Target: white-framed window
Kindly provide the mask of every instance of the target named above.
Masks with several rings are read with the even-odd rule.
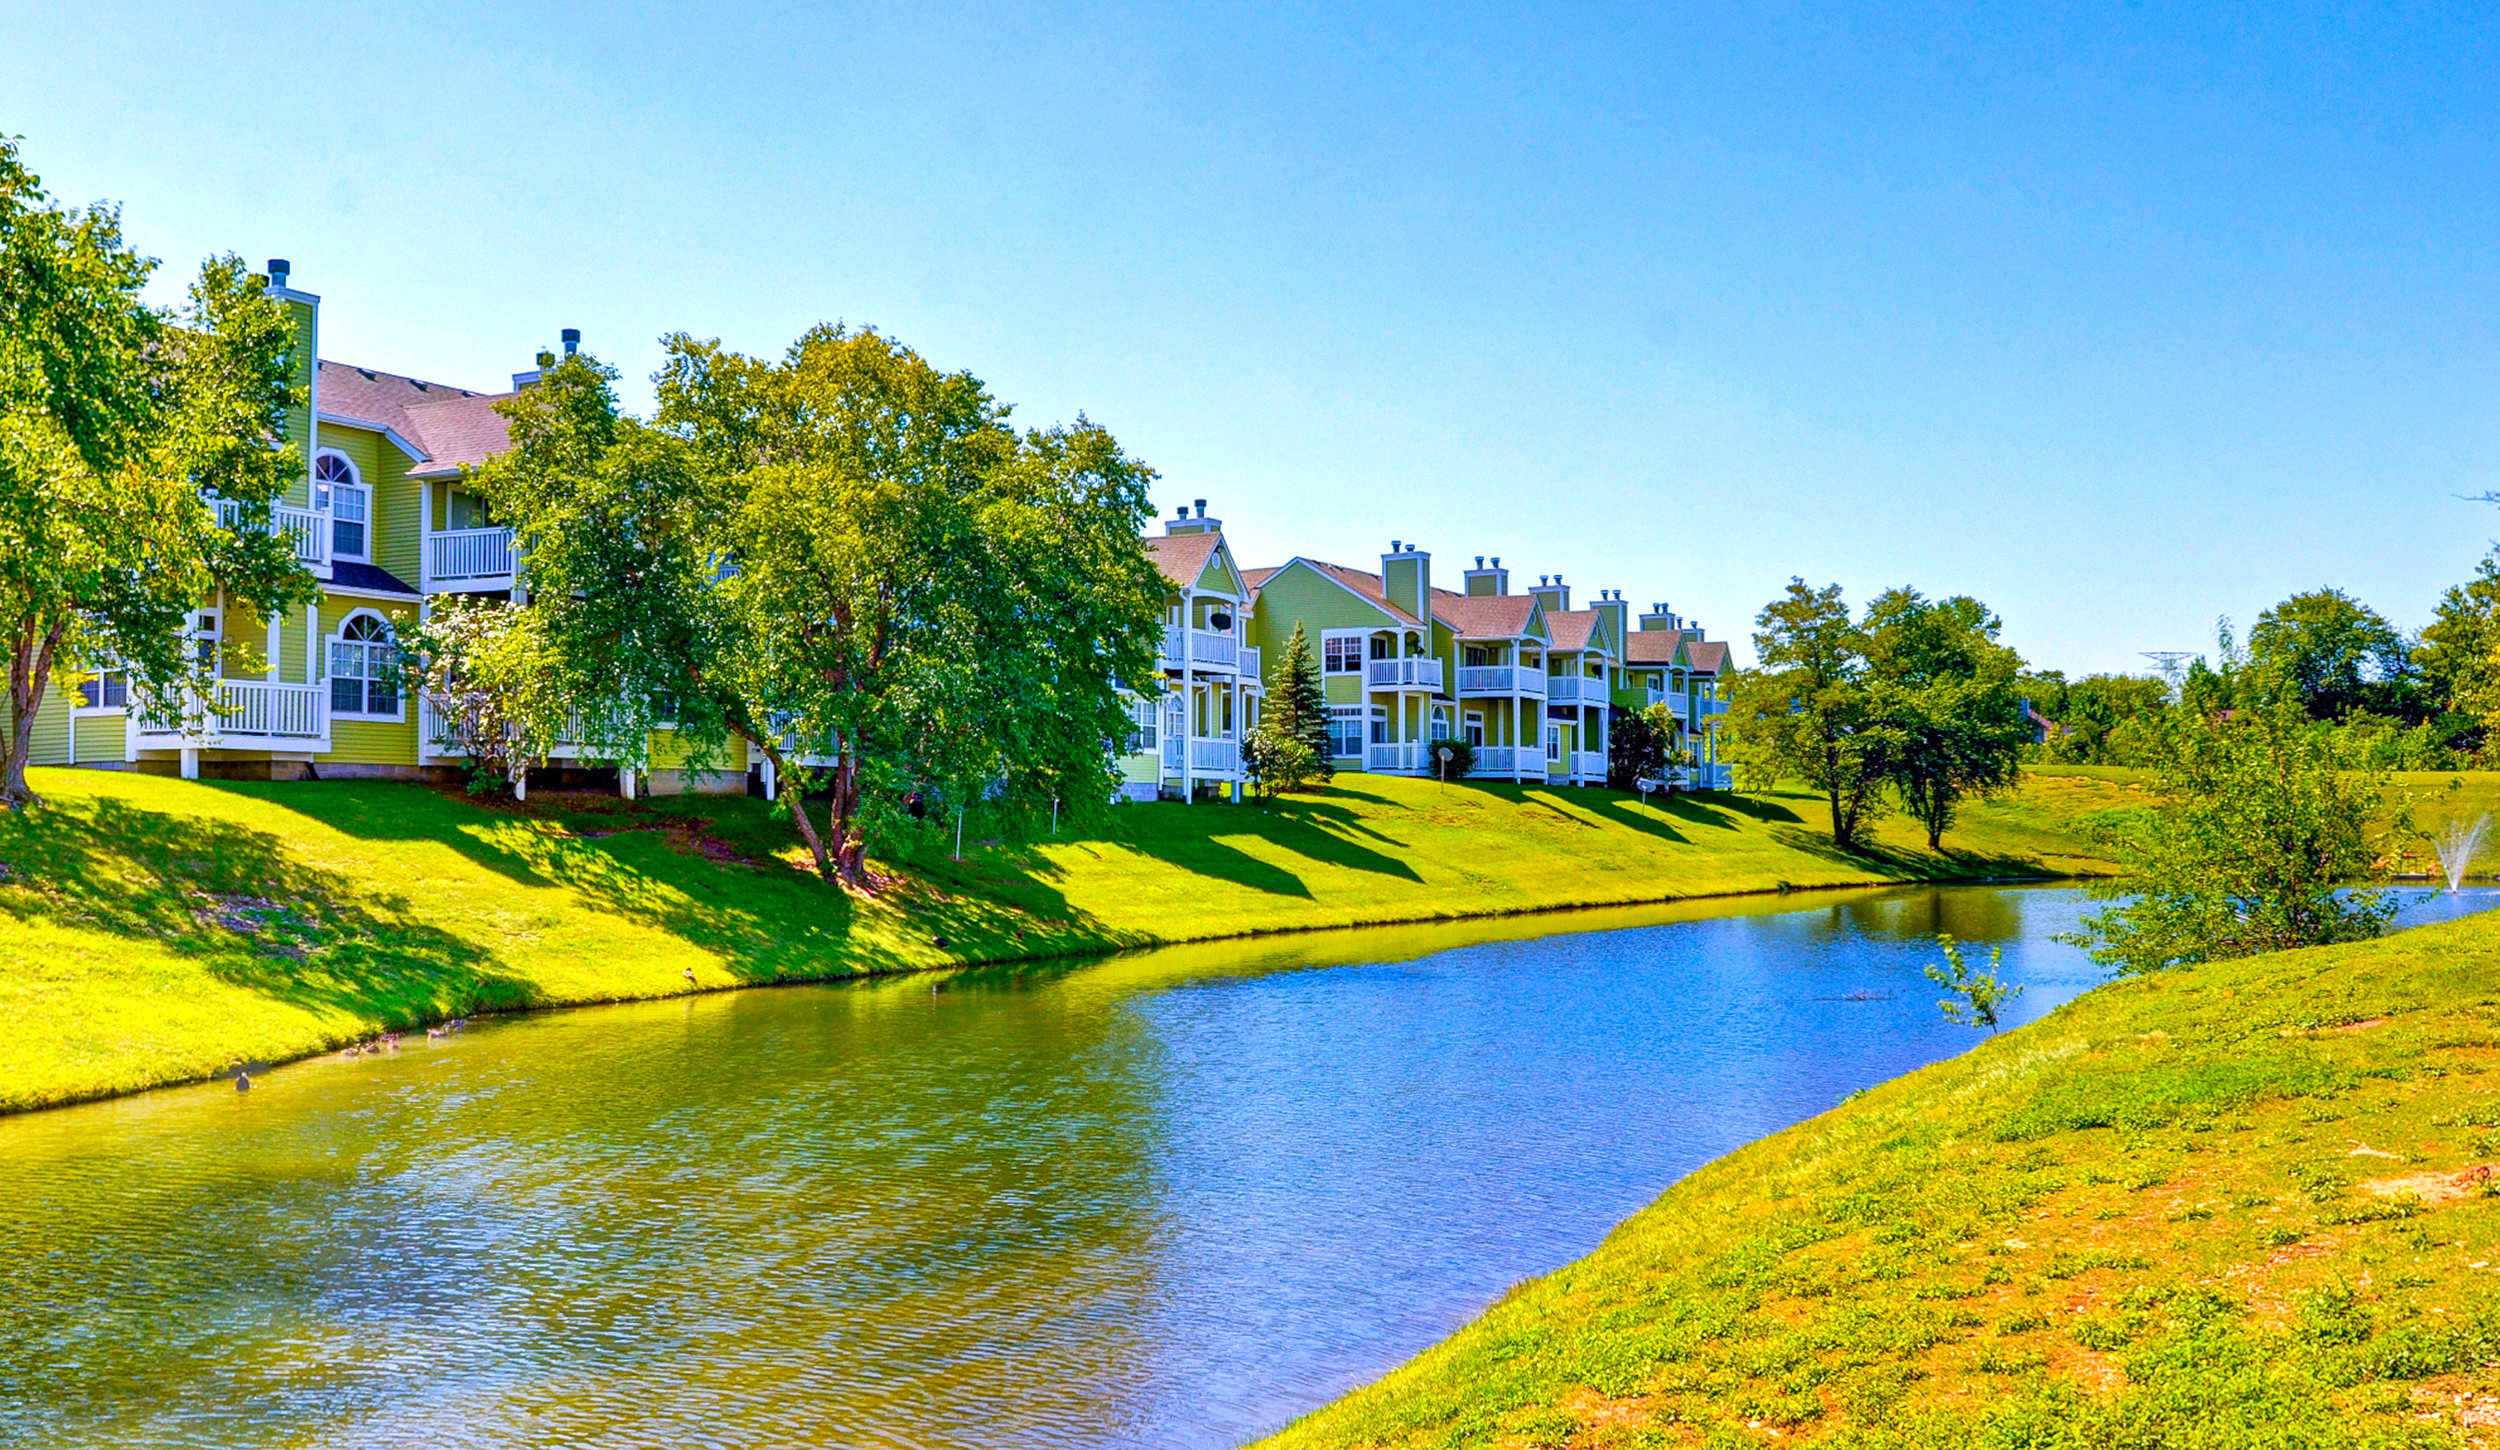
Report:
[[[1481,748],[1485,743],[1484,718],[1481,712],[1469,710],[1464,717],[1464,740],[1472,747]]]
[[[1330,723],[1331,755],[1338,758],[1359,757],[1364,752],[1365,722],[1371,713],[1366,706],[1332,706]]]
[[[1159,747],[1158,733],[1163,706],[1160,700],[1141,698],[1132,699],[1130,712],[1133,725],[1125,752],[1132,754],[1154,753]]]
[[[192,657],[199,666],[212,672],[217,668],[221,636],[220,613],[213,609],[205,609],[194,612],[187,629]]]
[[[328,643],[329,706],[333,714],[399,719],[402,707],[398,676],[398,655],[389,621],[367,609],[351,613]]]
[[[128,703],[128,677],[126,669],[115,662],[103,665],[85,675],[75,686],[78,702],[74,709],[79,712],[110,712],[126,710]]]
[[[1361,634],[1331,634],[1323,639],[1323,669],[1325,673],[1335,674],[1358,673],[1362,671],[1366,637]]]
[[[1559,763],[1562,758],[1562,728],[1558,725],[1549,724],[1546,729],[1546,757],[1549,763]]]
[[[1389,714],[1385,707],[1373,706],[1371,710],[1370,738],[1371,744],[1391,744]]]
[[[1431,739],[1450,739],[1450,713],[1446,707],[1437,705],[1432,708],[1430,716],[1430,729]]]
[[[323,450],[316,456],[313,473],[314,508],[331,516],[331,554],[358,559],[368,558],[368,494],[348,457],[334,450]]]

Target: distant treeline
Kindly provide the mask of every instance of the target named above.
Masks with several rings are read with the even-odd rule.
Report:
[[[2297,699],[2342,765],[2356,769],[2439,770],[2500,766],[2500,547],[2468,579],[2446,591],[2431,624],[2409,636],[2372,607],[2333,587],[2294,595],[2262,613],[2242,641],[2225,618],[2213,657],[2192,660],[2173,685],[2161,678],[2097,674],[2070,681],[2061,671],[2024,671],[2019,685],[2045,724],[2035,755],[2047,762],[2143,766],[2158,763],[2162,712],[2177,708],[2215,714]]]

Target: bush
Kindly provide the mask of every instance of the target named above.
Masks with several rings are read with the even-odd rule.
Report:
[[[1463,740],[1444,738],[1431,741],[1426,752],[1426,764],[1437,778],[1448,780],[1461,780],[1470,773],[1475,762],[1475,747]],[[1446,764],[1440,759],[1440,752],[1446,748],[1452,753]]]
[[[1309,744],[1271,718],[1253,728],[1243,745],[1244,770],[1254,788],[1262,795],[1273,796],[1305,788],[1326,777],[1324,763]]]

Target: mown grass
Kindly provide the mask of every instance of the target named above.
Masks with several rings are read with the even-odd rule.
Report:
[[[1862,856],[1832,851],[1802,796],[1683,798],[1656,806],[1600,791],[1356,778],[1339,787],[1273,804],[1123,807],[1107,835],[1020,848],[975,845],[958,864],[933,840],[910,843],[886,865],[892,886],[862,901],[809,876],[789,825],[747,798],[542,796],[521,807],[487,807],[450,792],[380,782],[214,783],[59,769],[33,775],[53,804],[0,822],[0,1108],[21,1108],[119,1092],[318,1051],[456,1015],[1285,930],[1906,879],[2035,874],[2090,868],[2075,820],[2125,799],[2124,784],[2056,782],[1974,813],[1945,856],[1925,854],[1902,824]]]
[[[1478,1321],[1384,1380],[1294,1424],[1270,1446],[2003,1446],[2426,1446],[2481,1442],[2500,1409],[2500,919],[2479,917],[2366,943],[2264,957],[2119,983],[1707,1166],[1671,1189],[1583,1260],[1514,1291]]]

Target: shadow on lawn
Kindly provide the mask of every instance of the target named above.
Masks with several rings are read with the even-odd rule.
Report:
[[[105,798],[59,801],[40,810],[0,814],[0,914],[159,942],[229,983],[308,1008],[344,1010],[389,1026],[410,1026],[469,1009],[525,1006],[537,999],[533,986],[508,972],[493,953],[414,918],[405,900],[293,859],[278,836],[225,822],[153,812]]]
[[[631,803],[600,795],[548,794],[521,805],[493,805],[418,786],[388,782],[307,782],[274,787],[232,786],[359,839],[431,841],[518,885],[566,890],[597,911],[660,930],[716,953],[731,976],[754,982],[922,967],[1017,955],[1104,950],[1130,944],[1125,937],[1090,921],[1033,872],[1002,894],[978,870],[906,860],[907,876],[874,901],[864,901],[772,854],[798,838],[787,822],[770,820],[765,803],[732,796],[678,796]]]

